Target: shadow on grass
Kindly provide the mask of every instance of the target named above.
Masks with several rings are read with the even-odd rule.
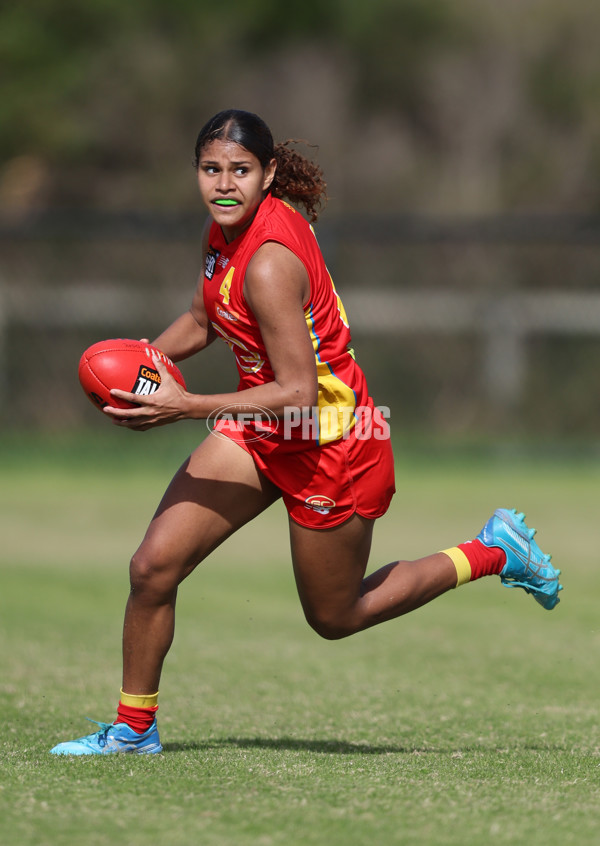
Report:
[[[325,754],[355,754],[378,755],[393,753],[405,753],[415,751],[411,748],[388,745],[377,746],[334,740],[309,740],[286,737],[274,738],[230,737],[203,742],[163,743],[164,751],[168,752],[223,749],[227,748],[262,749],[281,751],[304,751]]]
[[[458,756],[465,753],[497,751],[496,747],[474,746],[455,748],[442,748],[433,746],[397,745],[393,744],[375,745],[348,742],[339,740],[300,739],[287,737],[275,738],[241,737],[231,737],[201,742],[164,743],[163,748],[165,752],[200,751],[233,748],[309,752],[327,755],[386,755],[390,754],[417,755],[433,754],[452,755]],[[525,749],[530,752],[553,751],[561,751],[558,747],[526,745]]]

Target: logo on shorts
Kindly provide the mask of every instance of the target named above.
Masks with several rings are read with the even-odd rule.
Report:
[[[334,500],[329,497],[322,495],[314,495],[305,499],[305,507],[309,508],[322,515],[327,515],[336,504]]]

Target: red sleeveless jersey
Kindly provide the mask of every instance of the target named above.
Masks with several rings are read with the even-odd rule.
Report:
[[[287,203],[268,195],[261,204],[251,225],[231,243],[227,243],[219,226],[213,222],[209,234],[209,248],[206,259],[204,282],[204,301],[208,319],[218,336],[228,344],[234,354],[240,378],[238,391],[273,381],[274,375],[257,322],[244,297],[244,280],[248,263],[261,245],[267,242],[277,242],[289,249],[302,261],[310,281],[310,298],[303,308],[316,359],[318,382],[318,409],[314,410],[310,425],[301,425],[297,417],[284,426],[284,421],[243,424],[249,437],[268,452],[277,446],[297,450],[338,440],[348,434],[355,424],[355,409],[369,404],[366,380],[350,349],[351,337],[346,314],[325,263],[312,228],[302,215]],[[258,437],[252,428],[258,425],[260,432]]]

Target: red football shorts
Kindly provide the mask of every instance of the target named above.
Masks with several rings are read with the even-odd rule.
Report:
[[[275,449],[265,451],[263,442],[245,438],[235,424],[220,420],[213,433],[233,439],[251,455],[260,471],[281,490],[283,500],[291,518],[300,525],[316,529],[332,528],[347,520],[355,513],[370,519],[380,517],[388,510],[395,488],[393,456],[387,423],[375,408],[372,427],[366,432],[354,427],[346,438],[325,445],[293,452]]]

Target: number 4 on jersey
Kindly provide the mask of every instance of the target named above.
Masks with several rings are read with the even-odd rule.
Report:
[[[233,279],[233,276],[236,268],[232,266],[223,280],[221,284],[219,289],[219,293],[222,297],[225,305],[229,304],[230,298],[230,290]]]

